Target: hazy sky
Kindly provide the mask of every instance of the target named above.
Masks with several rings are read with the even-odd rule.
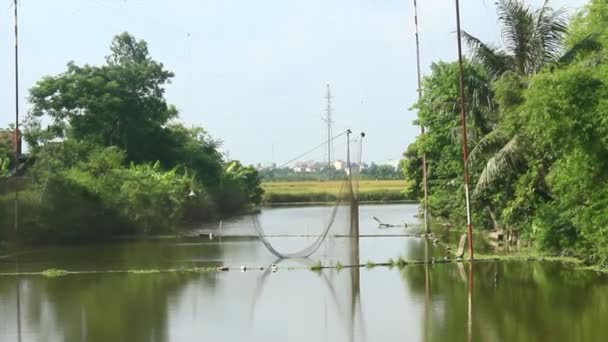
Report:
[[[147,41],[153,58],[163,63],[177,75],[167,90],[168,102],[177,105],[183,122],[204,126],[214,137],[224,141],[224,149],[230,156],[251,163],[275,161],[279,164],[320,143],[325,137],[322,119],[324,113],[326,84],[330,83],[334,96],[334,133],[349,128],[367,133],[364,160],[380,162],[397,159],[419,132],[411,123],[416,115],[408,109],[416,99],[416,74],[412,0],[66,0],[20,0],[20,60],[22,115],[28,111],[27,92],[42,76],[63,72],[67,62],[102,64],[113,36],[125,30]],[[423,72],[427,71],[432,61],[456,59],[454,0],[418,0]],[[0,127],[6,127],[14,118],[13,28],[11,0],[2,0],[0,10]],[[463,0],[461,5],[463,29],[493,43],[500,39],[493,0]],[[553,7],[567,6],[571,12],[585,4],[587,0],[553,0]],[[344,156],[344,147],[337,145],[336,159]],[[311,159],[323,159],[321,150]],[[537,6],[542,0],[529,0]]]

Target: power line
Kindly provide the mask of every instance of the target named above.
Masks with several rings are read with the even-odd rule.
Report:
[[[330,139],[326,142],[324,142],[316,146],[310,150],[305,152],[277,167],[277,168],[281,168],[313,152],[320,148],[325,146],[328,142],[332,142],[338,138],[346,134],[350,131],[349,130],[345,130],[345,131],[337,135]]]

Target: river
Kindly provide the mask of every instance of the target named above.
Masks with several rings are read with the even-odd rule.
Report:
[[[576,270],[571,266],[553,262],[492,262],[412,265],[400,269],[386,267],[309,270],[310,263],[323,260],[327,251],[321,251],[308,260],[289,260],[280,262],[255,238],[250,217],[239,217],[222,223],[222,239],[217,223],[196,227],[191,237],[120,241],[96,245],[31,247],[0,259],[0,273],[39,272],[52,268],[85,272],[53,278],[36,275],[0,275],[0,341],[261,341],[265,342],[308,341],[605,341],[608,334],[608,277],[595,272]],[[359,255],[360,261],[384,262],[390,258],[422,259],[428,254],[440,259],[444,252],[424,239],[406,235],[417,230],[416,205],[361,205]],[[281,235],[287,227],[299,226],[298,234],[314,235],[330,209],[326,207],[264,208],[258,218],[268,226],[267,234]],[[229,265],[229,272],[208,272],[114,273],[126,270],[159,270],[183,267],[201,267]],[[273,242],[285,250],[297,250],[313,238],[275,237]],[[390,223],[409,224],[411,228],[379,229],[374,216]],[[275,273],[267,267],[274,263],[279,267]],[[245,273],[239,270],[241,264],[250,267]],[[262,265],[266,270],[253,269]]]

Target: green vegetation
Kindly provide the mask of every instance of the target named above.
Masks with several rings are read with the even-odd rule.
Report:
[[[365,267],[368,269],[372,269],[372,268],[376,267],[376,264],[372,261],[368,260],[366,263]]]
[[[338,171],[332,168],[330,176],[326,165],[315,172],[296,172],[291,168],[287,167],[277,168],[264,168],[260,170],[260,175],[263,181],[273,182],[296,181],[326,181],[331,180],[338,181],[344,179],[344,171]],[[402,178],[402,173],[401,166],[397,169],[390,165],[379,165],[372,163],[367,167],[363,168],[360,173],[360,178],[364,180],[398,180]]]
[[[309,269],[312,271],[320,271],[323,267],[323,266],[321,262],[322,261],[318,261],[310,265]]]
[[[343,183],[342,181],[286,181],[282,182],[263,182],[262,187],[264,191],[262,202],[269,204],[288,203],[323,202],[327,202],[336,201]],[[359,182],[359,199],[362,201],[380,201],[384,202],[397,201],[401,201],[409,199],[405,194],[404,190],[409,186],[408,182],[401,180],[363,180]]]
[[[150,57],[146,43],[124,33],[114,38],[105,65],[98,66],[69,64],[65,73],[42,78],[30,91],[31,111],[24,125],[24,137],[30,148],[25,173],[19,183],[21,188],[20,205],[21,215],[19,232],[21,241],[66,241],[97,240],[125,234],[153,234],[172,231],[183,221],[198,221],[240,212],[260,203],[263,192],[257,171],[236,161],[225,160],[219,150],[220,142],[214,139],[201,127],[186,127],[178,122],[178,111],[164,99],[165,88],[174,75]],[[13,220],[13,195],[9,193],[16,185],[13,177],[0,182],[0,240],[6,239]],[[7,173],[7,145],[0,147],[0,176]]]
[[[49,269],[42,272],[41,275],[48,278],[52,278],[61,277],[66,275],[69,273],[65,270],[55,269]]]
[[[148,270],[129,270],[128,273],[135,274],[143,275],[152,274],[157,274],[161,273],[160,270],[152,269]]]
[[[471,59],[465,64],[465,89],[470,147],[469,167],[474,188],[472,199],[475,226],[484,229],[502,228],[511,231],[518,231],[521,238],[530,240],[537,251],[554,255],[575,256],[595,265],[608,266],[608,216],[605,209],[608,202],[608,143],[605,138],[608,131],[608,20],[608,5],[605,0],[594,0],[568,24],[562,11],[552,10],[546,3],[539,9],[531,9],[524,3],[512,0],[500,0],[497,4],[504,40],[502,47],[486,44],[465,32],[464,36],[472,51]],[[404,169],[407,177],[415,181],[411,194],[420,196],[420,157],[423,151],[427,153],[429,164],[430,207],[435,217],[444,217],[458,223],[464,221],[464,201],[458,110],[458,76],[456,63],[437,62],[423,82],[423,98],[414,106],[419,110],[418,122],[428,128],[428,134],[417,139],[404,154],[407,160]]]
[[[338,271],[342,270],[344,267],[344,265],[339,261],[338,260],[335,266],[335,269]]]
[[[0,178],[5,177],[8,175],[8,172],[10,161],[8,158],[4,158],[0,157]]]

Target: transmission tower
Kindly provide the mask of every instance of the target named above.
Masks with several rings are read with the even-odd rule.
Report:
[[[332,102],[333,97],[331,93],[331,89],[329,84],[327,84],[327,89],[325,97],[326,101],[326,114],[323,120],[326,124],[327,153],[327,161],[329,171],[333,166],[333,149],[332,144],[333,128],[332,109],[333,111]]]

